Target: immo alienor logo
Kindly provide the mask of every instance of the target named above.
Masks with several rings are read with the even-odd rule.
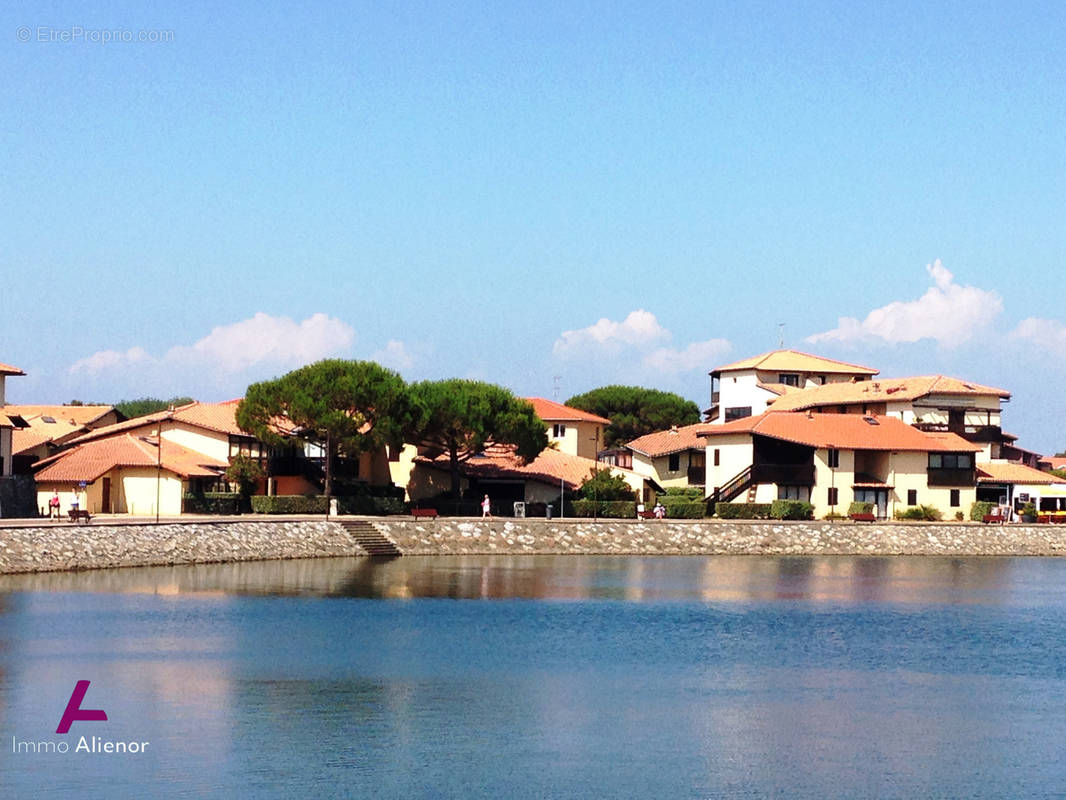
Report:
[[[101,754],[143,754],[150,745],[150,741],[107,741],[98,736],[87,737],[83,735],[73,747],[64,739],[22,740],[12,735],[12,752],[16,754],[65,754],[72,753]],[[78,680],[75,685],[56,730],[56,734],[67,734],[74,722],[106,722],[109,718],[103,709],[82,708],[82,704],[90,684],[90,680]]]
[[[90,680],[79,680],[76,684],[56,731],[57,734],[65,734],[69,732],[71,726],[74,721],[107,721],[108,717],[105,711],[100,709],[82,709],[81,705],[90,684]]]

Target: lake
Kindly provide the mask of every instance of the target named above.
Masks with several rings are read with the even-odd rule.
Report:
[[[470,556],[303,560],[0,577],[0,797],[145,797],[957,797],[1046,796],[1066,791],[1061,754],[1066,726],[1066,560],[981,558]],[[104,710],[108,721],[74,719],[67,734],[55,733],[78,681],[90,681],[80,708]],[[140,752],[91,752],[108,744],[141,744]]]

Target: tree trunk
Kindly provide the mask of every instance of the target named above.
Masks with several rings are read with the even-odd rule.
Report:
[[[449,447],[450,459],[451,487],[451,493],[458,502],[460,496],[460,485],[461,479],[459,465],[458,450],[457,446],[453,445]]]
[[[324,488],[326,500],[326,513],[328,517],[332,495],[332,482],[333,472],[334,450],[331,435],[327,431],[326,438],[326,447]]]

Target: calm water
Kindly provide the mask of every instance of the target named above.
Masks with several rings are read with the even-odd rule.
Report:
[[[1066,559],[571,557],[404,558],[386,562],[344,559],[0,577],[0,797],[88,796],[289,797],[1044,797],[1066,792]],[[105,709],[108,722],[76,721],[65,737],[54,732],[76,682],[92,681],[83,707]],[[151,743],[142,754],[74,753],[82,736]],[[69,753],[12,752],[25,741],[68,742]]]

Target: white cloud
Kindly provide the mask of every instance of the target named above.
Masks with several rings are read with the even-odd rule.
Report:
[[[152,360],[147,352],[141,347],[133,347],[123,352],[111,350],[99,351],[87,357],[77,360],[69,369],[69,373],[86,372],[92,374],[124,367],[134,364]]]
[[[70,373],[83,372],[94,374],[113,371],[136,364],[175,368],[185,366],[212,370],[219,373],[236,372],[255,366],[294,367],[347,351],[354,341],[355,332],[348,324],[319,312],[300,322],[259,312],[249,319],[215,328],[206,336],[192,344],[172,347],[160,358],[151,357],[142,347],[134,347],[124,353],[108,350],[100,351],[78,361],[70,367]]]
[[[659,340],[670,338],[670,333],[659,324],[654,314],[641,309],[630,312],[622,323],[603,318],[591,326],[581,329],[564,331],[554,344],[553,351],[556,355],[568,356],[585,354],[591,347],[616,351],[625,346],[645,346]]]
[[[714,339],[690,343],[683,347],[677,348],[667,345],[673,334],[661,325],[654,314],[641,308],[629,313],[621,322],[604,318],[587,328],[564,331],[554,343],[553,351],[556,356],[575,363],[596,374],[607,373],[615,376],[615,380],[646,380],[648,371],[672,375],[695,371],[707,371],[733,346],[725,339]]]
[[[872,311],[861,321],[853,317],[841,317],[835,329],[807,337],[807,343],[832,342],[858,342],[880,340],[891,343],[910,343],[925,339],[931,339],[946,347],[955,347],[972,338],[1003,310],[1002,300],[997,293],[969,286],[960,286],[954,282],[954,275],[938,260],[925,267],[934,283],[919,299],[911,301],[895,301]]]
[[[414,363],[414,358],[404,343],[398,340],[389,340],[384,348],[373,354],[370,358],[384,366],[397,370],[409,369]]]
[[[724,339],[712,339],[707,341],[691,343],[682,350],[667,348],[658,348],[644,356],[643,363],[645,367],[668,373],[676,373],[697,370],[709,371],[720,358],[732,348],[730,342]]]
[[[1030,341],[1044,350],[1066,358],[1066,324],[1060,321],[1037,318],[1028,318],[1019,323],[1010,335],[1010,339]]]

